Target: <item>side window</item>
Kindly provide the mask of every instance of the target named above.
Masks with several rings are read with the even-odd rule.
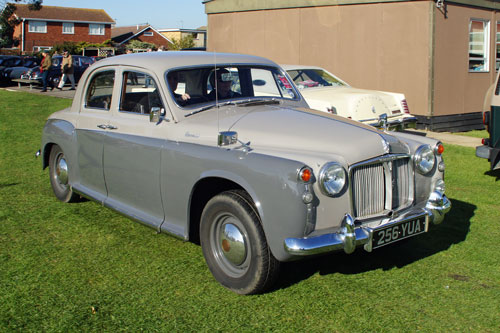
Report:
[[[251,73],[253,88],[255,96],[274,97],[279,97],[288,99],[292,99],[296,98],[293,88],[287,77],[276,71],[271,71],[268,69],[252,69]]]
[[[149,75],[144,73],[133,71],[125,71],[123,74],[123,78],[122,93],[120,105],[120,111],[144,114],[149,114],[154,107],[164,108],[157,84],[153,78]]]
[[[93,76],[87,88],[86,97],[86,107],[106,110],[110,109],[114,84],[115,73],[112,69],[107,71],[99,72]]]

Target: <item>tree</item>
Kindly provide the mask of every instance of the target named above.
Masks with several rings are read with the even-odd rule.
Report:
[[[146,42],[142,42],[138,40],[131,40],[127,45],[128,48],[135,49],[143,49],[145,50],[150,49],[154,50],[157,49],[156,45],[151,43]]]
[[[0,48],[5,47],[11,47],[17,42],[13,35],[15,26],[20,23],[19,20],[14,17],[13,14],[15,12],[16,8],[15,4],[11,3],[6,3],[6,1],[2,1],[0,4],[0,8],[1,12],[0,17]],[[24,2],[28,3],[30,10],[39,10],[42,6],[43,0],[12,0],[18,2]]]
[[[193,36],[189,35],[179,39],[173,38],[169,49],[172,50],[181,50],[187,48],[191,48],[195,46]]]

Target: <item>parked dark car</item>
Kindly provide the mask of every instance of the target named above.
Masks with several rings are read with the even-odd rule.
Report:
[[[16,56],[0,55],[0,82],[3,83],[4,73],[4,71],[8,68],[14,67],[23,65],[22,64],[22,60],[20,56]]]
[[[4,68],[0,76],[0,81],[8,84],[14,79],[20,79],[22,75],[27,73],[30,69],[34,67],[39,66],[40,62],[40,59],[35,57],[22,57],[20,62],[17,66]]]
[[[79,80],[83,73],[94,61],[92,57],[85,56],[73,55],[74,71],[75,82],[78,83]],[[62,56],[54,56],[52,59],[53,65],[49,73],[48,78],[48,87],[54,87],[58,85],[62,75],[61,68]],[[41,82],[41,77],[40,68],[37,66],[28,71],[28,72],[20,77],[23,79],[27,79]]]

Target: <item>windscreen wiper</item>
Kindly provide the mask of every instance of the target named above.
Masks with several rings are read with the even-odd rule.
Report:
[[[237,104],[233,101],[228,101],[221,103],[208,105],[195,110],[185,115],[185,117],[188,117],[199,113],[216,107],[220,107],[228,105],[235,105]]]

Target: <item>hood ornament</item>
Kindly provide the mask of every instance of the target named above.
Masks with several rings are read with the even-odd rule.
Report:
[[[374,107],[373,105],[371,109],[373,113],[376,113],[375,105]]]
[[[378,127],[384,130],[385,131],[387,131],[388,127],[387,115],[388,114],[384,113],[380,115],[378,121]]]

